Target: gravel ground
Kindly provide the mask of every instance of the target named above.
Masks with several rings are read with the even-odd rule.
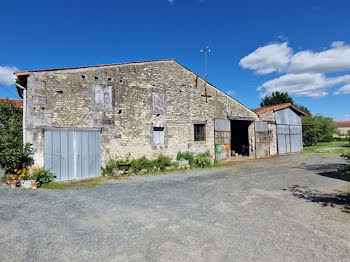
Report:
[[[335,170],[345,162],[340,157],[311,154],[297,154],[261,160],[253,160],[223,168],[182,172],[165,175],[141,176],[96,188],[65,190],[29,190],[13,189],[0,185],[0,261],[350,261],[350,207],[349,198],[342,193],[350,188],[350,183],[344,178],[336,174]]]

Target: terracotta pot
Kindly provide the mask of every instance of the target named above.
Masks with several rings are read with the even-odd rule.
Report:
[[[32,189],[37,189],[38,187],[39,182],[35,182],[30,185],[32,185]]]
[[[13,188],[17,187],[17,181],[11,181],[10,184],[11,187]]]

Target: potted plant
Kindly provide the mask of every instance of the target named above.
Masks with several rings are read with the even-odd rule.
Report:
[[[118,162],[118,169],[124,172],[129,170],[130,166],[130,154],[128,154],[123,158],[118,159],[117,164]]]
[[[32,188],[32,183],[34,183],[36,182],[36,178],[34,172],[34,168],[31,168],[31,169],[23,167],[23,169],[19,170],[16,170],[15,168],[15,172],[17,171],[18,177],[21,182],[21,186],[24,188]]]
[[[9,175],[10,181],[11,182],[9,182],[11,187],[13,188],[17,187],[18,182],[15,175],[11,174]]]

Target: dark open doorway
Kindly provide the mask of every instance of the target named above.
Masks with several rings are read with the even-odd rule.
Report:
[[[249,141],[248,128],[251,123],[250,121],[236,120],[231,120],[231,149],[233,154],[231,155],[234,155],[234,153],[238,153],[239,155],[248,156],[249,156]]]

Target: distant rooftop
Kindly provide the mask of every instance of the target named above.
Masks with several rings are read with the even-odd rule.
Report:
[[[22,108],[23,106],[23,100],[19,99],[12,99],[4,98],[0,98],[0,103],[10,103],[14,105]]]
[[[268,106],[255,109],[252,109],[252,111],[259,115],[260,115],[267,112],[272,111],[276,111],[284,109],[289,107],[294,111],[301,115],[307,115],[306,113],[300,110],[294,106],[290,103],[283,103],[285,104],[280,104],[276,105]]]
[[[338,127],[350,127],[350,121],[340,121],[336,122],[333,122],[332,124]]]

